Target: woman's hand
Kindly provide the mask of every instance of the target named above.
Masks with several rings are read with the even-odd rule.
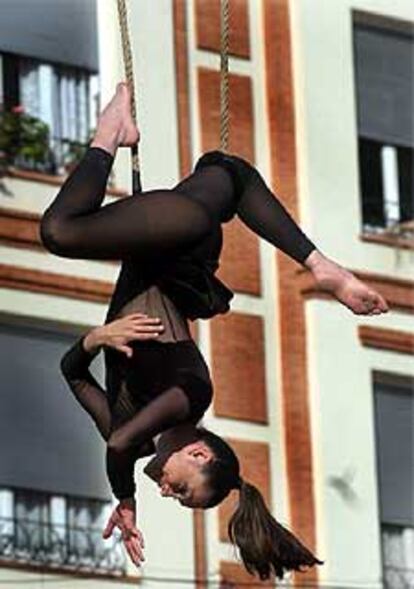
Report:
[[[111,515],[103,532],[103,538],[106,539],[111,536],[115,528],[120,530],[124,545],[131,559],[136,566],[140,566],[141,562],[145,560],[143,553],[144,545],[143,534],[136,528],[136,511],[135,502],[132,498],[121,501]]]
[[[129,342],[137,340],[144,341],[144,340],[157,339],[164,329],[159,318],[153,318],[141,313],[134,313],[93,329],[86,335],[83,341],[83,345],[86,351],[92,353],[96,351],[104,345],[126,354],[128,358],[132,357],[133,351],[131,347],[127,345]]]

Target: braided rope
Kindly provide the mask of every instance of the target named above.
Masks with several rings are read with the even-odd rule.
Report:
[[[133,62],[132,52],[128,24],[128,15],[127,11],[126,0],[117,0],[118,13],[120,28],[125,75],[131,92],[131,114],[135,123],[137,118],[137,113],[135,95],[135,88]],[[133,191],[134,193],[138,191],[139,175],[140,166],[139,162],[138,145],[134,145],[131,149],[132,155],[133,187]]]
[[[221,0],[221,12],[220,29],[221,37],[220,60],[220,70],[221,74],[220,81],[220,149],[225,152],[228,150],[229,136],[229,121],[230,117],[229,104],[229,32],[230,28],[229,23],[229,0]]]

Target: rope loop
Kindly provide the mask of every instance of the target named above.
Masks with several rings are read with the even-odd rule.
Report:
[[[229,5],[229,0],[221,0],[220,36],[220,70],[221,74],[220,79],[220,149],[225,152],[228,150],[229,136],[229,121],[230,117],[229,104],[229,33],[230,27],[229,18],[230,14]]]
[[[128,16],[126,0],[117,0],[117,4],[122,46],[123,57],[125,76],[131,92],[131,113],[135,124],[137,120],[137,112],[135,96],[135,87],[133,61],[129,30],[128,21]],[[140,182],[139,179],[139,172],[140,168],[138,150],[138,145],[131,147],[132,157],[133,183],[133,192],[139,192],[138,186]]]

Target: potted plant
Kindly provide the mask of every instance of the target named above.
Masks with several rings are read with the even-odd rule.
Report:
[[[53,160],[49,144],[49,126],[39,119],[25,113],[23,107],[19,105],[14,107],[10,110],[6,110],[0,109],[0,167],[4,173],[7,168],[11,166],[16,166],[21,168],[32,169],[43,171],[49,171],[53,164]]]

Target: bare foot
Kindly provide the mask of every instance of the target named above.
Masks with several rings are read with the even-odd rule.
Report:
[[[116,93],[100,115],[96,133],[90,147],[100,147],[114,155],[119,146],[134,146],[139,140],[139,132],[133,120],[131,113],[131,100],[130,89],[126,83],[118,83]]]
[[[309,256],[305,262],[305,266],[310,269],[315,279],[318,286],[324,291],[328,292],[357,315],[378,315],[387,312],[389,309],[385,300],[380,294],[358,279],[354,275],[320,253],[315,249]]]

